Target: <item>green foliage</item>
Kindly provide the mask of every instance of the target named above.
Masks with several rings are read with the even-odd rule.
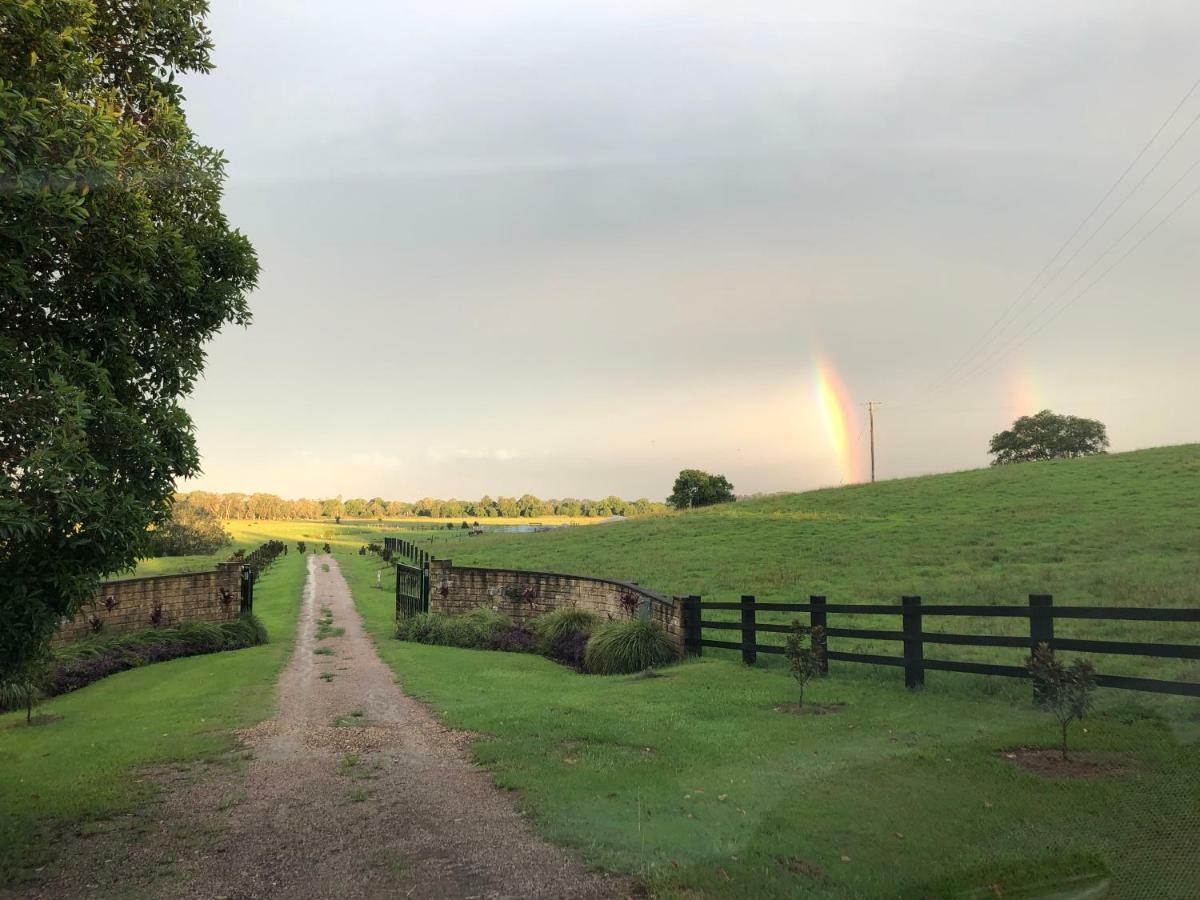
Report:
[[[1068,727],[1073,721],[1083,719],[1091,709],[1094,692],[1097,686],[1095,672],[1091,663],[1081,658],[1074,658],[1069,665],[1064,664],[1046,643],[1041,643],[1025,662],[1033,683],[1038,705],[1053,714],[1058,721],[1061,731],[1061,755],[1064,760],[1068,759]]]
[[[427,613],[402,618],[396,623],[395,637],[400,640],[473,649],[485,649],[499,630],[513,626],[511,620],[503,615],[481,607],[460,616],[449,616]]]
[[[26,711],[26,724],[32,721],[32,710],[44,697],[42,686],[37,678],[29,674],[21,673],[14,673],[0,680],[0,711],[22,709]]]
[[[45,647],[60,622],[87,603],[99,578],[133,566],[145,547],[148,528],[167,520],[176,479],[197,473],[199,461],[190,419],[178,401],[190,392],[204,364],[203,344],[227,323],[249,323],[246,295],[257,279],[258,264],[247,238],[230,228],[220,209],[224,162],[219,152],[197,143],[184,118],[178,74],[208,71],[211,45],[204,23],[206,0],[166,0],[115,4],[81,0],[4,3],[0,10],[0,167],[0,270],[4,315],[0,325],[0,678],[19,670]]]
[[[659,624],[647,618],[640,617],[606,625],[594,633],[587,644],[584,661],[586,671],[602,675],[630,674],[667,665],[678,660],[676,648]]]
[[[307,546],[305,541],[299,541],[297,544],[298,553],[302,554],[302,555],[307,553]]]
[[[227,645],[227,638],[226,634],[220,625],[208,622],[198,621],[188,621],[180,624],[175,630],[180,640],[198,653],[215,652],[224,649]]]
[[[564,607],[534,618],[528,622],[528,627],[538,638],[539,653],[548,654],[564,639],[574,634],[591,635],[600,624],[600,618],[596,614],[586,610],[569,607]]]
[[[785,653],[790,673],[799,685],[800,693],[799,705],[803,706],[805,689],[809,681],[824,672],[825,654],[824,648],[825,630],[821,625],[809,627],[804,625],[798,620],[793,620],[785,648]]]
[[[504,497],[496,499],[486,496],[477,501],[425,498],[415,502],[397,500],[386,501],[378,497],[371,499],[288,500],[271,494],[214,493],[202,490],[183,495],[190,502],[211,511],[222,520],[279,520],[329,518],[340,524],[343,517],[378,521],[384,518],[433,518],[460,519],[465,516],[492,518],[500,517],[531,518],[562,516],[595,518],[615,515],[638,516],[666,512],[666,505],[643,498],[631,501],[612,496],[599,500],[580,499],[544,500],[528,494],[516,499]],[[460,528],[468,528],[465,518]],[[446,524],[447,531],[454,526]]]
[[[209,511],[184,501],[178,501],[172,506],[170,517],[151,532],[149,539],[149,554],[155,557],[196,555],[213,553],[233,540],[222,526],[220,521]]]
[[[1100,421],[1053,413],[1049,410],[1042,410],[1036,415],[1019,417],[1009,430],[993,435],[989,445],[989,453],[995,457],[992,465],[1041,460],[1076,458],[1105,452],[1109,444],[1105,426]]]
[[[689,509],[713,505],[734,500],[733,485],[722,475],[714,475],[695,469],[685,469],[680,472],[674,483],[672,492],[667,501],[675,509]]]

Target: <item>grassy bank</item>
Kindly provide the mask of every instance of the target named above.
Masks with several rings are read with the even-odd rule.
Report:
[[[80,690],[48,701],[40,707],[33,726],[26,727],[22,713],[0,714],[0,884],[19,880],[51,858],[51,842],[61,828],[87,829],[91,823],[127,810],[145,798],[146,786],[138,782],[132,771],[140,767],[220,755],[233,744],[229,731],[252,724],[268,716],[273,708],[275,680],[290,652],[305,572],[303,559],[295,554],[280,558],[255,589],[255,612],[266,626],[272,642],[264,646],[161,663],[117,674]]]
[[[1029,707],[1028,685],[948,678],[920,693],[909,693],[885,672],[844,666],[809,691],[813,703],[846,705],[827,715],[795,717],[774,710],[795,699],[794,683],[777,668],[748,669],[723,659],[689,661],[656,678],[582,676],[539,657],[406,644],[393,640],[391,585],[375,589],[376,560],[352,556],[341,561],[357,603],[384,659],[397,673],[406,691],[430,703],[448,725],[481,734],[474,752],[502,786],[520,791],[520,802],[547,837],[580,850],[592,863],[642,876],[655,891],[667,896],[945,896],[1002,885],[1003,895],[1083,874],[1110,878],[1115,896],[1131,896],[1148,886],[1157,897],[1193,897],[1200,887],[1192,853],[1200,837],[1200,782],[1194,721],[1171,721],[1136,695],[1110,695],[1077,738],[1081,751],[1114,754],[1134,768],[1133,775],[1089,780],[1047,780],[1020,770],[999,751],[1020,746],[1054,746],[1054,721]]]

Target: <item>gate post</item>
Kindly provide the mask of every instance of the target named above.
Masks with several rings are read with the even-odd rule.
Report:
[[[240,612],[244,614],[253,612],[253,594],[254,578],[253,571],[249,565],[243,565],[240,572],[241,584],[241,597]]]
[[[922,629],[921,598],[917,596],[903,596],[902,601],[903,631],[903,655],[906,687],[915,689],[923,686],[924,680]]]

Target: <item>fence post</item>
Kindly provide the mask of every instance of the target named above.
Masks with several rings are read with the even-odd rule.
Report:
[[[903,596],[902,601],[903,631],[903,655],[906,688],[922,688],[924,681],[923,654],[923,646],[921,638],[922,627],[921,598],[917,596]]]
[[[1031,594],[1028,599],[1030,612],[1030,648],[1032,653],[1040,644],[1045,643],[1053,650],[1054,638],[1054,627],[1052,599],[1052,595],[1043,595]],[[1042,699],[1040,690],[1035,684],[1033,695],[1035,704],[1040,703]]]
[[[395,616],[398,621],[402,616],[402,604],[401,581],[400,566],[398,563],[394,565],[395,583],[394,593],[395,605]]]
[[[685,644],[690,654],[701,656],[703,651],[702,638],[700,596],[696,595],[690,595],[684,599],[685,619]]]
[[[430,597],[431,593],[430,588],[431,575],[430,568],[430,558],[428,554],[424,554],[421,570],[421,612],[429,612],[430,606]]]
[[[826,596],[813,595],[809,597],[810,605],[810,630],[819,627],[823,629],[827,629]],[[819,651],[821,663],[821,675],[828,675],[829,665],[827,656],[828,642],[828,635],[823,633],[819,639],[813,633],[811,639],[812,650],[815,654]]]
[[[741,647],[742,661],[749,666],[756,663],[756,627],[755,597],[744,594],[741,598]]]
[[[249,565],[243,565],[240,570],[241,584],[241,596],[240,611],[243,613],[252,613],[253,609],[253,574]]]

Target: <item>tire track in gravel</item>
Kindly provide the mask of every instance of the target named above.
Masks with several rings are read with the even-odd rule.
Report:
[[[280,681],[277,716],[240,735],[250,751],[248,763],[159,776],[166,788],[160,804],[97,836],[72,841],[62,849],[62,871],[32,893],[48,897],[107,896],[279,898],[472,897],[607,897],[627,894],[626,879],[588,870],[577,858],[537,837],[506,795],[466,757],[469,735],[442,728],[423,705],[403,693],[364,630],[347,585],[333,556],[312,556],[294,653]],[[321,616],[334,633],[318,638]]]

